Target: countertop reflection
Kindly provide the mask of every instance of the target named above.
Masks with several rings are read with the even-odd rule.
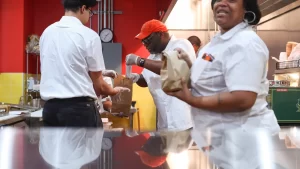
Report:
[[[295,127],[282,128],[280,132],[274,135],[262,130],[250,131],[239,129],[232,129],[218,135],[208,129],[201,131],[195,129],[191,129],[183,131],[169,131],[153,132],[115,129],[107,132],[100,128],[54,128],[32,127],[23,129],[10,127],[0,129],[0,169],[107,169],[146,169],[150,168],[169,169],[213,169],[217,168],[232,169],[296,169],[300,168],[300,155],[299,151],[300,145],[300,132],[299,128]]]

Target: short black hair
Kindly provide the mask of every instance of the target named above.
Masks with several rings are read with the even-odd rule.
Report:
[[[97,5],[97,1],[95,0],[62,0],[62,1],[65,11],[69,11],[76,12],[84,5],[88,8],[93,7]]]
[[[261,13],[257,0],[243,0],[244,8],[246,11],[250,11],[254,13],[255,15],[255,20],[253,14],[251,13],[246,13],[244,19],[248,21],[249,23],[249,25],[257,25],[259,23],[262,16],[261,17]],[[214,5],[217,0],[212,0],[211,3],[212,10]],[[252,21],[253,20],[255,21]]]
[[[194,44],[200,47],[201,45],[201,40],[196,36],[190,36],[188,39],[188,41],[190,41],[192,45]]]

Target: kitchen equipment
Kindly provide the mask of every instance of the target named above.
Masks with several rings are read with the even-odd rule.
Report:
[[[40,108],[41,106],[41,102],[40,104],[41,99],[37,98],[33,99],[32,100],[32,106],[36,108]]]
[[[274,112],[276,116],[278,121],[281,125],[288,124],[299,124],[300,122],[300,87],[270,87],[269,92],[269,96],[267,97],[267,101],[269,105],[269,106]]]
[[[276,63],[276,68],[277,70],[286,69],[295,68],[299,68],[300,66],[300,60],[293,60],[289,61],[280,61]]]
[[[8,105],[0,105],[0,117],[3,116],[8,115],[10,110],[10,106]]]
[[[289,69],[279,70],[275,70],[274,81],[270,80],[269,83],[270,83],[270,87],[300,87],[300,70],[299,68],[297,69]]]
[[[26,96],[21,96],[19,100],[19,104],[22,105],[27,105],[32,106],[32,102],[33,98],[32,95],[24,95]]]

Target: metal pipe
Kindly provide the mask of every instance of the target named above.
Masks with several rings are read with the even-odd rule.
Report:
[[[26,85],[27,83],[26,88],[26,92],[28,92],[28,81],[29,67],[29,54],[30,53],[26,52]]]
[[[98,22],[100,23],[99,32],[102,30],[103,20],[103,14],[102,13],[103,9],[102,11],[103,7],[102,0],[100,2],[100,7],[98,15],[99,13],[99,17]]]
[[[98,10],[97,15],[98,13],[97,17],[98,19],[97,28],[98,36],[100,32],[100,5],[101,1],[98,1],[98,8],[97,12]]]
[[[111,0],[108,0],[108,11],[107,9],[108,13],[108,27],[110,30],[111,24],[111,10],[112,12],[111,7]]]
[[[37,68],[36,73],[37,71],[36,76],[36,80],[38,80],[38,75],[39,61],[39,55],[36,55],[37,59],[37,66],[36,64]]]
[[[111,30],[113,30],[114,25],[114,21],[113,16],[114,18],[114,13],[112,13],[111,17]],[[113,12],[114,7],[113,6],[114,2],[113,4],[114,0],[111,0],[111,8],[112,10],[111,11]]]
[[[106,17],[107,10],[106,9],[107,5],[106,4],[106,0],[104,0],[104,4],[102,5],[104,5],[103,10],[103,28],[107,28],[106,23],[106,19],[107,15]]]

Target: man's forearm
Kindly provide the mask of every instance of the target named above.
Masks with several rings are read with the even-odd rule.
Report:
[[[226,92],[224,93],[220,93],[215,95],[209,96],[197,97],[193,96],[186,102],[189,104],[194,107],[203,109],[215,112],[225,113],[228,112],[232,113],[233,112],[242,112],[246,110],[251,108],[255,102],[256,94],[251,92],[242,92],[242,94],[237,94],[241,96],[235,96],[235,93]]]
[[[160,71],[162,67],[163,63],[162,61],[151,60],[149,59],[145,59],[145,63],[143,67],[155,73],[156,74],[160,75]],[[138,60],[138,66],[141,66],[139,65],[140,59],[138,59]]]
[[[103,79],[99,78],[99,83],[94,84],[94,88],[96,92],[97,96],[104,95],[116,95],[117,93],[117,91],[113,89],[110,85],[106,83]]]
[[[114,89],[104,80],[101,72],[89,72],[89,76],[90,76],[93,82],[93,86],[95,91],[97,95],[97,96],[104,95],[115,95],[119,92]]]

